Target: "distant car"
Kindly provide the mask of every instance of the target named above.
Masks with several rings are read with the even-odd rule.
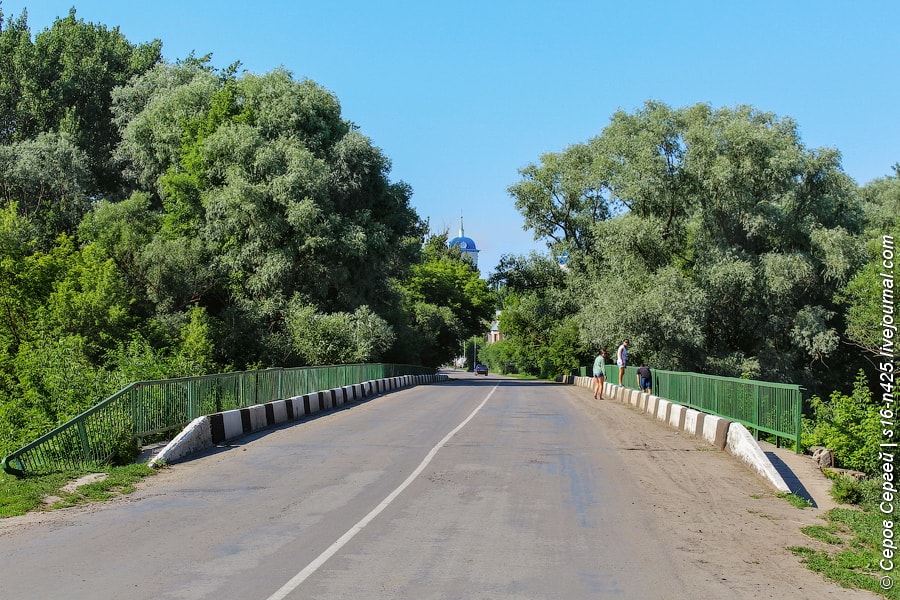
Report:
[[[485,365],[479,364],[475,366],[475,374],[478,375],[483,375],[487,376],[488,374],[488,369]]]

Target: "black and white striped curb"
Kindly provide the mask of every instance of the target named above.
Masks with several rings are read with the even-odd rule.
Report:
[[[236,409],[199,417],[191,422],[148,463],[152,467],[156,467],[248,434],[291,421],[299,420],[315,413],[332,410],[352,401],[411,386],[448,381],[448,376],[441,374],[428,375],[408,375],[374,380],[333,389],[315,392],[244,408]]]
[[[693,437],[701,438],[709,444],[720,450],[724,450],[735,456],[749,466],[780,492],[790,492],[790,488],[751,434],[743,424],[721,417],[708,414],[650,394],[604,382],[604,397],[628,404],[645,414],[649,415],[664,423]],[[592,377],[574,377],[573,382],[576,386],[593,389]]]

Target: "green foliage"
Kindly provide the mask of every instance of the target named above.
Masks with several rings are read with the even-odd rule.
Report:
[[[315,365],[373,362],[377,362],[381,354],[389,348],[394,339],[394,333],[390,325],[366,306],[361,307],[352,313],[343,312],[327,314],[318,313],[313,305],[303,304],[298,296],[292,303],[292,307],[287,316],[287,325],[292,347],[304,364]]]
[[[130,464],[125,466],[112,466],[99,471],[106,475],[102,480],[78,486],[73,492],[65,492],[62,488],[88,474],[84,472],[67,472],[36,476],[31,476],[19,479],[0,471],[0,518],[22,515],[35,510],[48,510],[69,507],[96,501],[106,500],[122,494],[127,494],[133,492],[135,483],[146,477],[154,475],[156,471],[145,464]],[[52,497],[59,499],[51,504],[46,504],[44,500]]]
[[[515,200],[515,205],[525,219],[525,227],[534,230],[535,238],[548,238],[554,242],[582,250],[589,247],[591,226],[595,222],[607,219],[611,213],[608,197],[609,185],[594,168],[595,157],[586,145],[576,144],[559,153],[548,153],[541,156],[541,165],[530,165],[518,171],[524,180],[509,187],[508,191]]]
[[[829,545],[824,551],[802,546],[794,546],[789,548],[806,566],[845,587],[867,590],[887,598],[899,599],[900,591],[896,588],[884,590],[878,581],[883,573],[878,565],[882,557],[882,536],[884,516],[875,504],[864,501],[859,506],[851,509],[835,508],[825,513],[826,524],[803,527],[801,531],[811,538]]]
[[[59,134],[70,137],[74,144],[85,156],[89,178],[79,184],[82,193],[88,194],[95,190],[112,195],[119,191],[121,179],[111,159],[112,151],[118,141],[118,133],[111,118],[112,90],[156,64],[162,58],[160,41],[137,45],[129,43],[117,28],[112,29],[77,19],[74,7],[67,17],[55,20],[50,27],[37,33],[32,40],[25,13],[16,20],[2,23],[0,31],[0,144],[6,146],[38,139],[44,134]]]
[[[88,159],[84,152],[76,146],[72,137],[67,134],[41,133],[34,139],[14,142],[8,145],[0,145],[0,203],[5,207],[16,205],[20,214],[32,223],[40,246],[44,249],[49,248],[59,233],[73,234],[77,226],[90,207],[89,195],[92,188]]]
[[[824,446],[833,451],[838,466],[861,471],[871,475],[877,473],[879,466],[879,444],[882,437],[878,405],[874,403],[865,373],[861,369],[855,380],[852,393],[848,395],[835,391],[827,401],[815,395],[810,401],[814,420],[806,422],[803,434],[803,444],[807,447],[815,445]]]
[[[883,284],[882,253],[886,235],[895,247],[900,236],[900,165],[896,165],[894,176],[878,179],[865,185],[860,192],[867,219],[867,228],[862,241],[856,240],[857,247],[869,251],[865,263],[836,294],[836,299],[842,309],[846,324],[846,335],[852,343],[862,349],[865,354],[875,356],[879,354],[882,341]]]
[[[649,102],[635,113],[616,112],[602,134],[562,155],[544,156],[545,169],[530,167],[510,190],[534,235],[547,241],[553,253],[570,252],[569,294],[578,298],[580,339],[589,346],[610,345],[629,336],[635,356],[663,368],[739,376],[748,372],[774,381],[793,381],[815,391],[840,382],[827,380],[835,374],[841,323],[833,295],[852,277],[862,260],[856,240],[862,228],[864,215],[853,183],[841,170],[838,153],[829,149],[809,150],[801,143],[796,122],[746,106],[717,109],[701,104],[675,110],[659,102]],[[573,182],[608,210],[598,212],[593,205],[566,200],[577,197],[562,182]],[[618,214],[609,207],[625,207],[625,214]],[[580,180],[565,169],[581,173]]]

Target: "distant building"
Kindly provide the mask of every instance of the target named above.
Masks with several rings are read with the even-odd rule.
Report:
[[[503,335],[499,329],[499,320],[501,311],[497,310],[496,313],[495,319],[492,321],[490,331],[488,335],[487,342],[492,343],[499,341],[503,339]]]
[[[477,267],[478,259],[478,252],[480,252],[475,243],[471,238],[465,237],[463,225],[463,219],[461,215],[460,224],[459,235],[448,242],[448,246],[452,248],[455,247],[459,249],[464,257],[471,261],[474,266]]]

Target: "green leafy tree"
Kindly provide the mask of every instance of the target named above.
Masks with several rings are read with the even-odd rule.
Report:
[[[79,223],[90,207],[89,191],[92,187],[87,158],[75,145],[69,135],[49,134],[40,133],[35,140],[27,140],[0,147],[0,201],[5,206],[16,205],[21,214],[32,222],[41,248],[45,250],[49,248],[59,233],[74,234]]]
[[[534,230],[535,239],[545,238],[561,252],[569,248],[584,250],[590,247],[591,225],[610,217],[609,184],[595,168],[595,157],[588,145],[576,144],[559,153],[549,153],[542,155],[540,165],[531,164],[519,170],[522,180],[507,189],[515,201],[515,205],[525,218],[525,227]]]
[[[864,371],[860,370],[855,379],[852,392],[848,395],[834,391],[827,400],[815,395],[810,402],[814,418],[804,422],[803,445],[808,446],[821,445],[833,451],[838,466],[861,471],[874,476],[879,472],[879,443],[882,438],[880,410],[873,400]]]
[[[138,271],[128,279],[149,284],[147,296],[153,298],[160,322],[180,322],[162,313],[177,314],[198,301],[227,333],[220,342],[226,362],[257,361],[272,364],[287,359],[292,353],[285,322],[291,298],[298,293],[321,314],[352,313],[364,305],[379,314],[389,312],[394,294],[391,279],[403,275],[417,255],[421,224],[409,204],[410,191],[407,185],[388,181],[390,163],[371,142],[341,117],[338,99],[311,81],[296,81],[283,69],[260,76],[247,74],[236,76],[234,67],[217,74],[201,59],[192,59],[176,65],[159,66],[116,93],[116,120],[123,132],[117,156],[128,165],[135,182],[145,187],[161,211],[161,224],[134,262]]]
[[[91,195],[95,190],[107,195],[120,194],[122,180],[110,156],[118,141],[118,133],[111,119],[112,90],[149,69],[161,59],[161,44],[158,40],[145,44],[133,45],[118,30],[77,19],[74,7],[67,17],[56,20],[50,27],[39,32],[32,41],[25,12],[16,20],[5,22],[0,10],[0,90],[0,104],[3,108],[0,129],[0,144],[6,145],[35,139],[41,134],[51,133],[70,136],[74,144],[87,158],[90,184],[84,191]]]
[[[17,19],[6,22],[0,10],[0,69],[0,145],[10,145],[36,139],[42,134],[66,135],[84,155],[90,177],[83,190],[88,196],[98,192],[109,195],[120,194],[122,181],[110,155],[118,140],[118,134],[110,115],[112,90],[148,69],[162,58],[160,41],[137,45],[132,44],[117,30],[79,20],[73,8],[66,18],[59,19],[32,38],[25,12]]]
[[[495,349],[496,343],[487,348],[485,355],[489,366],[495,370],[520,372],[542,377],[551,377],[572,373],[586,357],[587,351],[579,338],[574,316],[578,309],[575,299],[567,289],[566,273],[554,259],[534,253],[528,256],[503,256],[495,271],[488,280],[497,290],[503,305],[498,326],[504,337],[503,343]]]
[[[863,186],[860,191],[866,217],[866,230],[863,236],[864,244],[857,243],[857,248],[864,248],[867,254],[865,263],[837,293],[836,297],[845,320],[847,342],[866,358],[880,354],[882,342],[882,330],[881,325],[884,299],[882,253],[886,243],[895,248],[900,237],[900,165],[895,165],[893,175],[877,179]]]
[[[609,220],[592,219],[586,210],[571,217],[584,230],[580,237],[594,241],[589,251],[574,247],[570,253],[571,289],[584,308],[578,315],[582,341],[590,345],[628,337],[634,342],[634,355],[660,366],[798,382],[812,389],[835,372],[841,323],[834,295],[856,271],[862,259],[856,240],[864,221],[854,183],[841,169],[839,153],[828,149],[810,150],[801,143],[796,122],[746,106],[718,109],[702,104],[675,110],[659,102],[649,102],[635,113],[616,112],[602,134],[583,146],[592,153],[591,168],[610,206],[623,205],[628,212]],[[552,217],[554,212],[534,201],[527,208]],[[553,245],[559,240],[535,229]],[[538,222],[529,212],[523,211],[528,223]]]
[[[315,365],[356,363],[377,361],[382,353],[389,348],[394,339],[394,333],[390,325],[366,306],[361,307],[352,313],[343,312],[326,314],[319,313],[314,306],[306,304],[298,297],[292,303],[292,309],[287,316],[287,323],[292,346],[305,364]]]

